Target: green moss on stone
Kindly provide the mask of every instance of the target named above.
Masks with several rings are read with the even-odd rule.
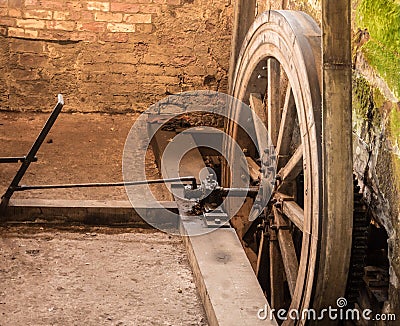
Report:
[[[386,101],[387,101],[378,88],[373,88],[365,78],[361,76],[356,76],[354,73],[352,85],[353,89],[352,103],[353,107],[353,127],[358,130],[367,122],[377,131],[381,129],[381,126],[383,114],[383,108]]]
[[[393,138],[394,142],[399,146],[400,146],[400,110],[397,106],[393,106],[391,111],[390,114],[390,120],[389,124],[390,130],[389,130],[391,138]],[[398,171],[400,172],[400,169]],[[400,176],[400,173],[398,175]]]
[[[397,98],[400,94],[400,4],[398,0],[360,0],[357,10],[357,25],[363,29],[367,28],[370,35],[370,40],[363,45],[362,49],[368,61],[378,72],[392,90]]]
[[[379,89],[375,87],[373,90],[373,100],[376,108],[382,108],[386,101],[387,101],[386,99],[382,93]]]
[[[371,87],[367,80],[361,76],[355,76],[353,73],[353,81],[352,85],[353,89],[352,99],[353,109],[357,119],[365,121],[369,119],[367,117],[368,115],[368,110],[370,105]]]

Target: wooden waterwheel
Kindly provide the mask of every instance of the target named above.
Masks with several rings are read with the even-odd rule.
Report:
[[[348,267],[348,253],[351,247],[351,236],[336,244],[335,232],[341,238],[347,222],[325,218],[323,206],[324,187],[323,168],[321,82],[321,31],[317,24],[305,13],[290,11],[269,11],[260,15],[249,29],[238,58],[231,89],[232,95],[250,106],[264,122],[275,149],[276,159],[276,180],[272,186],[272,195],[261,214],[255,221],[256,227],[250,228],[250,238],[257,238],[255,249],[257,260],[256,273],[272,308],[277,310],[281,308],[301,310],[311,308],[318,309],[323,308],[325,298],[339,298],[345,291],[347,275],[338,271]],[[258,165],[261,171],[257,178],[252,178],[252,182],[264,187],[263,159],[244,133],[236,123],[228,122],[226,130],[248,155],[248,161]],[[233,108],[231,114],[239,124],[242,118],[240,110]],[[250,205],[244,205],[240,213],[246,219],[251,212]],[[223,177],[224,186],[230,186],[230,173],[226,168]],[[285,323],[298,323],[288,318]],[[336,281],[327,285],[327,279]],[[264,149],[266,154],[270,153],[268,149]]]

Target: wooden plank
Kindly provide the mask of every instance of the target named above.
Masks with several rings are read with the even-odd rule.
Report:
[[[296,202],[292,201],[284,201],[282,204],[282,208],[283,214],[287,216],[301,231],[303,231],[304,223],[304,212],[303,210]]]
[[[240,242],[233,228],[220,228],[213,232],[198,236],[185,236],[184,240],[188,254],[188,258],[194,274],[195,281],[207,315],[209,325],[224,325],[228,326],[235,325],[277,325],[274,320],[260,320],[257,316],[258,309],[269,306],[259,285],[252,268],[244,252]],[[182,222],[183,233],[197,232],[205,226],[196,224],[192,218]]]
[[[281,118],[280,101],[280,65],[278,61],[273,58],[269,58],[267,61],[268,78],[267,91],[268,97],[267,108],[268,130],[270,139],[275,146],[277,144],[280,122]]]
[[[291,296],[293,296],[296,285],[298,270],[299,267],[294,245],[290,230],[285,228],[288,227],[288,223],[284,219],[278,209],[274,205],[273,210],[275,220],[278,225],[278,239],[282,258],[289,289]]]
[[[178,213],[176,203],[168,201],[159,203],[175,214],[170,214],[159,208],[150,207],[144,203],[134,209],[129,201],[91,200],[57,200],[53,199],[49,200],[45,199],[13,199],[1,217],[1,222],[38,223],[47,223],[66,224],[77,223],[95,225],[112,225],[123,224],[143,227],[148,226],[146,221],[150,222],[153,218],[157,218],[157,223],[164,221],[166,226],[169,225],[177,229],[178,223],[176,215]],[[146,217],[146,220],[141,217]]]
[[[296,114],[296,109],[292,89],[289,83],[288,84],[285,97],[285,102],[283,107],[282,116],[278,136],[276,148],[276,152],[278,157],[277,170],[281,168],[286,164],[289,159],[289,152],[291,140],[293,133],[294,125]]]

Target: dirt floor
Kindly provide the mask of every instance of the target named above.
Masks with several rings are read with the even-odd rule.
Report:
[[[207,325],[205,314],[195,286],[181,239],[154,230],[102,228],[76,228],[57,229],[34,227],[4,227],[0,227],[0,325]],[[136,117],[131,115],[73,114],[61,114],[38,154],[38,163],[33,163],[21,184],[71,183],[76,182],[113,182],[122,180],[121,165],[123,146],[127,135]],[[49,114],[36,114],[0,112],[0,156],[16,156],[25,155]],[[124,187],[39,191],[17,193],[14,198],[105,199],[127,200]],[[0,192],[3,193],[19,165],[15,164],[1,164],[0,169]],[[147,168],[150,179],[158,177],[158,172],[149,152]],[[168,196],[163,189],[155,187],[158,197],[165,200]]]

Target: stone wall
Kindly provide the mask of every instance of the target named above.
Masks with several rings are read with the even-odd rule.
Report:
[[[1,91],[0,109],[20,111],[35,110],[49,110],[55,102],[57,93],[62,93],[66,101],[65,110],[87,112],[96,111],[117,113],[142,110],[170,93],[196,89],[210,89],[224,92],[227,88],[227,75],[230,47],[232,6],[229,0],[110,0],[90,1],[49,0],[0,0],[0,60],[2,64],[0,70]]]

